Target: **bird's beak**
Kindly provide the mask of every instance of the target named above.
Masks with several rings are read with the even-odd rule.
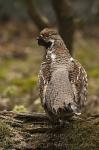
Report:
[[[44,39],[43,40],[42,36],[39,36],[36,38],[38,42],[38,45],[45,46],[45,42],[46,43]]]
[[[52,42],[48,41],[46,41],[42,36],[38,36],[40,37],[37,37],[38,45],[43,46],[47,49],[48,48],[51,46]]]

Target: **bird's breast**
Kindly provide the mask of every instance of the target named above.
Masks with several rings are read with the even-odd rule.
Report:
[[[54,71],[52,74],[50,81],[47,86],[45,97],[46,101],[46,104],[49,108],[50,109],[54,107],[56,108],[54,109],[58,109],[59,107],[61,108],[65,107],[63,106],[73,102],[74,95],[72,89],[71,85],[68,78],[68,74],[66,70],[62,69],[57,69],[59,70]]]

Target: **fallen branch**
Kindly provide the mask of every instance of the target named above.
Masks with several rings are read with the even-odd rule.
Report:
[[[8,112],[0,112],[0,150],[36,150],[41,149],[41,150],[45,149],[60,150],[84,150],[82,149],[89,150],[98,150],[99,146],[99,115],[92,116],[87,118],[83,117],[83,119],[77,119],[73,121],[72,121],[64,128],[57,128],[54,126],[52,126],[48,118],[45,114],[41,113],[37,114],[31,114]]]

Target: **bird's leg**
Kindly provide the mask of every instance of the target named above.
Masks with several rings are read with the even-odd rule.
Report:
[[[62,120],[61,119],[57,120],[57,121],[52,123],[52,127],[57,128],[67,128],[69,126],[70,122],[67,120]]]
[[[59,120],[59,123],[60,127],[64,127],[64,128],[69,126],[69,124],[70,124],[68,120]]]

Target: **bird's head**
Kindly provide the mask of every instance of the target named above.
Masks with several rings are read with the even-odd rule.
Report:
[[[57,31],[53,29],[46,28],[44,29],[40,32],[40,34],[38,38],[37,37],[38,43],[39,45],[43,46],[47,49],[52,47],[57,39],[61,38],[60,37]]]
[[[52,29],[48,28],[44,28],[46,29],[43,29],[40,33],[39,37],[37,38],[38,42],[38,44],[44,47],[45,47],[46,51],[45,52],[44,58],[49,58],[49,57],[53,60],[55,60],[55,58],[62,57],[60,58],[65,57],[70,57],[70,55],[68,49],[67,49],[65,44],[61,37],[57,31],[57,30]]]

